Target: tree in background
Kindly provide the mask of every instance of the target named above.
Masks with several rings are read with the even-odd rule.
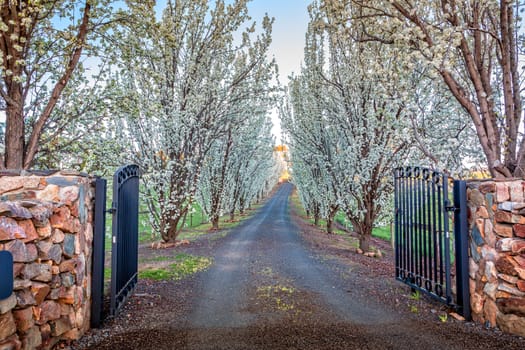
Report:
[[[116,72],[121,101],[117,106],[120,116],[124,117],[129,134],[133,139],[132,144],[136,161],[144,172],[145,195],[152,215],[152,225],[165,241],[175,241],[192,206],[205,159],[216,141],[226,136],[231,128],[235,128],[235,117],[249,117],[245,102],[251,100],[258,87],[253,81],[270,81],[274,71],[274,64],[268,62],[266,55],[271,39],[270,35],[272,22],[268,17],[263,18],[261,34],[254,38],[255,24],[250,24],[245,0],[237,0],[227,6],[226,1],[218,0],[212,8],[206,0],[182,0],[168,3],[159,22],[151,2],[129,1],[132,19],[128,25],[117,34],[119,45],[116,55],[120,60],[120,70]],[[240,33],[240,40],[234,39],[234,33]]]
[[[206,158],[198,184],[197,201],[202,208],[206,208],[206,214],[211,220],[213,229],[219,229],[219,217],[228,212],[232,222],[235,218],[236,210],[244,211],[245,205],[250,203],[260,191],[267,192],[266,181],[271,179],[271,175],[276,171],[272,155],[273,151],[273,140],[271,134],[271,127],[267,115],[268,105],[257,113],[256,102],[252,101],[248,118],[234,128],[230,128],[228,133],[222,138],[216,140]],[[277,177],[271,180],[271,188],[277,183]]]
[[[327,12],[336,13],[340,23],[360,23],[365,35],[356,39],[368,42],[375,41],[406,49],[408,53],[403,59],[412,63],[417,62],[433,70],[435,76],[439,77],[461,106],[469,115],[485,157],[489,172],[495,177],[525,176],[525,140],[520,131],[523,126],[523,113],[521,89],[523,76],[518,57],[523,47],[522,36],[519,31],[521,19],[519,15],[523,5],[518,1],[467,1],[429,0],[399,1],[323,0],[323,6]],[[350,3],[360,8],[359,12],[349,11]]]
[[[321,199],[321,205],[328,205],[328,220],[339,208],[345,213],[359,237],[360,249],[369,251],[373,225],[392,190],[390,177],[394,167],[398,165],[402,154],[408,147],[408,136],[401,131],[407,128],[404,103],[399,93],[404,78],[392,69],[396,62],[398,52],[380,43],[370,43],[364,44],[352,39],[352,35],[359,35],[360,27],[336,27],[332,25],[337,19],[332,17],[333,13],[325,11],[314,2],[310,8],[311,19],[306,41],[305,64],[300,76],[293,82],[290,90],[292,111],[290,116],[284,118],[283,123],[290,134],[292,155],[309,155],[310,159],[304,157],[297,162],[292,157],[295,179],[299,174],[311,177],[309,181],[299,180],[299,184],[316,184],[319,188],[314,196]],[[325,201],[327,194],[331,194],[333,200]],[[295,173],[297,166],[307,168]]]
[[[0,168],[25,169],[32,167],[39,151],[56,147],[52,142],[57,140],[57,136],[71,123],[83,118],[83,109],[91,109],[90,99],[80,102],[88,95],[78,93],[87,91],[77,88],[88,86],[85,68],[82,64],[83,54],[95,54],[102,42],[100,35],[111,21],[112,12],[109,6],[110,1],[100,0],[74,1],[70,0],[18,1],[0,0],[0,29],[2,37],[0,41],[0,108],[5,112],[6,128],[3,137],[4,145]],[[78,102],[67,112],[63,110]],[[72,89],[72,82],[77,87]]]

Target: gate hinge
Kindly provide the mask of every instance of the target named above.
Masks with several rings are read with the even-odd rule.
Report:
[[[117,210],[114,204],[115,203],[112,203],[112,207],[106,210],[105,212],[108,213],[112,214],[116,213],[116,209]]]

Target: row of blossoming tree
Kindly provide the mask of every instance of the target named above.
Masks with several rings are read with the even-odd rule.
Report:
[[[91,172],[103,172],[125,161],[136,162],[142,170],[143,198],[148,206],[153,230],[165,241],[175,240],[196,201],[217,228],[219,215],[244,210],[256,199],[267,193],[278,180],[278,163],[274,157],[269,111],[273,107],[277,66],[267,55],[271,39],[272,20],[266,16],[258,25],[248,16],[247,0],[224,1],[190,0],[167,1],[164,9],[160,12],[153,1],[61,0],[22,1],[0,0],[1,23],[0,64],[2,76],[0,80],[0,108],[6,116],[6,129],[0,133],[3,141],[1,168],[11,169],[53,167],[72,167]]]
[[[375,222],[386,210],[390,211],[393,167],[416,162],[457,174],[469,164],[482,164],[495,177],[523,176],[525,141],[519,131],[523,126],[520,65],[519,2],[497,1],[402,1],[316,0],[309,6],[310,22],[306,36],[305,59],[300,73],[293,77],[288,87],[288,95],[281,108],[281,117],[289,139],[293,166],[293,179],[297,184],[300,197],[308,213],[317,219],[324,218],[330,233],[336,212],[343,212],[359,237],[360,249],[369,251],[371,233]]]

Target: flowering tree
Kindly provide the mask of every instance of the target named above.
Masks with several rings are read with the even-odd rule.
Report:
[[[118,54],[122,67],[116,74],[121,87],[120,113],[124,116],[135,148],[136,161],[144,172],[145,193],[152,216],[152,226],[166,242],[175,240],[194,201],[197,185],[205,160],[216,140],[225,136],[234,125],[231,118],[244,112],[243,101],[248,100],[254,86],[249,82],[266,80],[260,77],[272,75],[273,66],[268,64],[266,54],[270,42],[271,20],[265,16],[262,25],[262,33],[254,39],[255,24],[246,24],[249,19],[245,0],[237,0],[227,6],[224,0],[218,0],[212,8],[206,0],[169,1],[159,22],[151,2],[128,1],[133,16],[129,26],[120,32]],[[238,43],[233,36],[237,32],[243,32]]]
[[[503,0],[479,1],[430,1],[398,1],[324,0],[323,4],[327,12],[338,13],[339,23],[358,22],[366,29],[361,41],[379,41],[393,46],[406,48],[409,52],[405,59],[421,63],[432,69],[442,80],[450,92],[470,117],[491,174],[496,177],[525,176],[525,140],[519,131],[523,126],[523,113],[521,89],[523,78],[518,55],[521,51],[523,42],[519,32],[521,3]],[[352,3],[359,7],[359,12],[347,11]]]
[[[290,125],[295,131],[291,133],[293,155],[300,154],[298,164],[293,157],[294,177],[308,175],[312,180],[299,180],[298,184],[308,186],[307,191],[314,192],[316,197],[329,200],[325,203],[328,218],[339,209],[343,210],[359,236],[360,248],[365,251],[369,250],[371,233],[374,223],[391,191],[390,175],[399,157],[408,147],[407,137],[400,132],[406,127],[403,101],[399,95],[399,82],[403,79],[390,68],[395,64],[397,52],[380,43],[364,44],[352,39],[352,35],[357,35],[360,27],[333,27],[332,12],[326,12],[314,2],[310,9],[311,18],[305,51],[305,65],[301,75],[292,84],[291,92],[293,125],[285,121],[284,125]],[[297,165],[311,170],[294,171]],[[310,187],[316,181],[318,189],[314,190]]]
[[[18,169],[31,167],[42,145],[48,147],[53,135],[60,134],[67,120],[81,118],[74,110],[64,114],[62,110],[73,96],[78,97],[78,90],[67,88],[72,83],[85,86],[86,81],[81,61],[85,53],[93,53],[102,42],[98,36],[108,23],[111,15],[110,1],[102,0],[74,1],[70,0],[21,1],[0,0],[0,29],[2,37],[0,41],[0,109],[5,112],[6,124],[3,152],[0,167]],[[42,139],[44,132],[48,135]]]
[[[230,213],[230,220],[234,221],[236,209],[242,211],[260,191],[265,191],[266,182],[270,179],[274,171],[273,142],[271,135],[271,125],[268,121],[265,111],[257,113],[253,109],[249,112],[250,117],[245,119],[243,123],[234,128],[230,128],[226,136],[217,140],[205,159],[198,187],[197,200],[211,220],[213,229],[219,229],[219,217],[226,213]],[[272,187],[276,182],[275,178],[272,182]],[[252,100],[253,108],[256,104]]]

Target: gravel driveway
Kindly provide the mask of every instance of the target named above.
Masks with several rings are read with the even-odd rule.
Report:
[[[396,282],[388,271],[389,257],[370,268],[375,261],[345,250],[337,253],[337,249],[304,238],[305,230],[291,218],[288,198],[293,189],[292,184],[283,184],[269,201],[252,217],[219,239],[203,240],[181,248],[190,253],[207,254],[213,256],[213,265],[207,270],[185,280],[157,282],[140,281],[135,294],[117,318],[107,322],[104,328],[92,331],[78,343],[71,345],[72,349],[412,349],[525,349],[525,340],[480,327],[471,323],[452,320],[443,323],[429,311],[410,312],[406,304],[407,296],[402,294],[405,287]]]

